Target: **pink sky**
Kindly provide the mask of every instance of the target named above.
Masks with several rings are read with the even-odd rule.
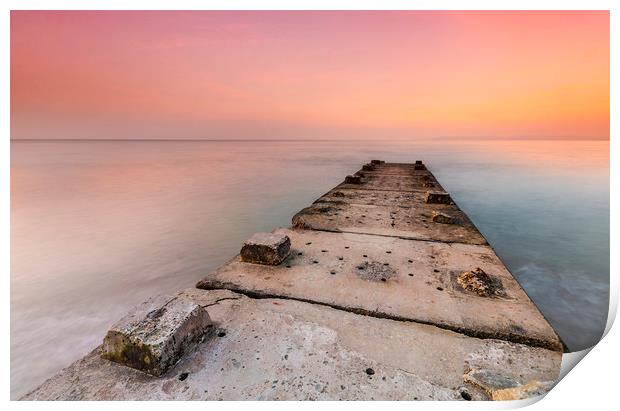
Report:
[[[105,11],[79,12],[15,11],[11,13],[11,138],[121,138],[295,139],[471,137],[609,139],[609,13],[605,11],[587,12],[461,12],[406,11],[392,12],[119,12]]]

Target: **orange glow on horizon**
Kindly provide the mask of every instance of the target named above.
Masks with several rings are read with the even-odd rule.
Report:
[[[326,12],[114,12],[69,12],[13,11],[11,15],[11,138],[345,138],[492,137],[609,139],[609,13],[605,11],[517,11],[495,12],[474,11]]]

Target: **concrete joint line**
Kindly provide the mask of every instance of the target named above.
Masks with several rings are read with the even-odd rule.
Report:
[[[421,324],[437,327],[435,328],[451,331],[469,337],[481,339],[490,339],[501,340],[514,343],[552,350],[555,350],[547,342],[536,339],[529,339],[514,335],[508,334],[496,334],[479,331],[473,331],[459,327],[455,327],[445,324],[441,324],[429,322],[387,314],[382,312],[366,310],[361,308],[354,308],[336,304],[332,304],[303,298],[266,293],[261,291],[251,291],[243,289],[239,287],[223,285],[221,287],[204,284],[200,288],[206,290],[226,290],[241,294],[253,299],[276,299],[296,301],[328,307],[337,310],[374,318],[391,320],[400,322]]]

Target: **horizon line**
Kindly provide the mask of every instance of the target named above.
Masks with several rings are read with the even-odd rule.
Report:
[[[364,138],[358,139],[285,139],[287,138],[265,139],[261,138],[257,139],[244,138],[234,139],[214,139],[192,138],[23,138],[9,139],[10,142],[27,141],[146,141],[144,142],[153,141],[193,141],[216,142],[237,142],[260,141],[280,141],[284,142],[299,141],[307,142],[312,141],[400,141],[431,140],[446,140],[450,141],[459,140],[487,140],[508,141],[512,140],[535,141],[610,141],[609,137],[594,138],[572,137],[482,137],[424,137],[412,139],[398,138],[381,140]]]

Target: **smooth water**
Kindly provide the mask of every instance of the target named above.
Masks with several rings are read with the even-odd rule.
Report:
[[[571,350],[579,350],[595,344],[601,336],[607,316],[609,287],[609,142],[541,141],[443,141],[404,142],[210,141],[12,141],[11,170],[11,396],[16,399],[97,346],[110,325],[134,305],[158,292],[173,292],[189,286],[237,253],[243,240],[255,232],[288,225],[292,216],[372,158],[403,162],[423,159],[446,189],[480,229]]]

